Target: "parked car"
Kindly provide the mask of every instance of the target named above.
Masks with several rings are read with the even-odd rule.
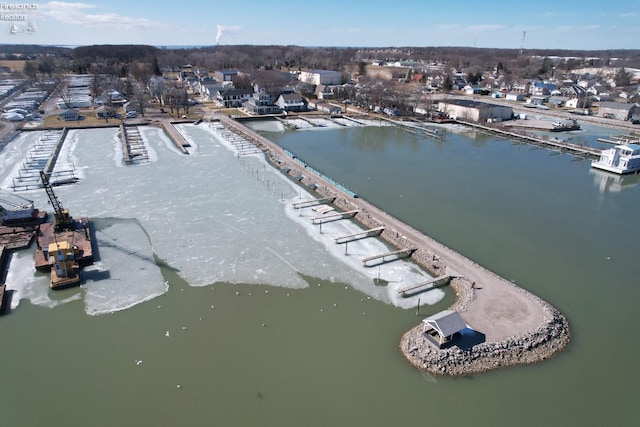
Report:
[[[137,116],[137,112],[135,111],[130,111],[126,113],[126,118],[136,118]]]

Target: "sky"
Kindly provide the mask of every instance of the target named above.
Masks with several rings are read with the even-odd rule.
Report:
[[[515,2],[511,0],[472,1],[464,0],[449,2],[426,0],[322,0],[315,2],[280,0],[196,0],[167,2],[159,0],[110,0],[98,2],[27,1],[23,2],[0,1],[0,44],[42,44],[71,46],[101,44],[145,44],[157,46],[200,46],[249,44],[254,45],[345,46],[353,47],[460,46],[484,48],[597,50],[604,49],[640,49],[640,0],[538,0],[530,2]]]

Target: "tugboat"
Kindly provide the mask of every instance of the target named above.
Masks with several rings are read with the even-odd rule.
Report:
[[[550,130],[553,132],[580,130],[580,126],[576,119],[567,119],[565,120],[557,121],[553,123],[553,128]]]
[[[42,271],[49,270],[51,275],[50,285],[51,289],[63,289],[80,283],[80,268],[93,263],[92,244],[90,234],[88,217],[76,220],[71,217],[68,210],[64,208],[57,198],[45,173],[40,172],[42,182],[49,198],[50,203],[54,210],[55,222],[41,224],[37,233],[37,245],[35,257],[35,268]]]

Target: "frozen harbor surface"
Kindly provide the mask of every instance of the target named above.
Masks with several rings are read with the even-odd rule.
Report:
[[[310,218],[321,215],[310,208],[294,209],[293,202],[314,198],[264,162],[262,155],[238,156],[233,146],[225,141],[220,130],[212,124],[177,126],[192,145],[188,156],[179,153],[160,128],[140,127],[150,160],[143,164],[125,166],[116,129],[70,130],[56,167],[64,170],[74,168],[81,181],[73,185],[57,187],[54,192],[74,217],[88,216],[94,223],[98,256],[95,265],[84,270],[84,284],[64,300],[48,289],[48,277],[33,270],[33,248],[18,253],[12,261],[6,283],[16,291],[13,303],[25,298],[36,304],[51,307],[82,298],[87,314],[100,314],[125,309],[162,294],[172,285],[164,277],[160,264],[164,264],[192,286],[206,286],[217,282],[263,284],[296,288],[310,286],[313,277],[347,284],[376,299],[407,308],[417,305],[417,297],[403,298],[397,296],[396,288],[423,281],[429,276],[411,263],[397,261],[370,268],[363,267],[362,258],[390,250],[380,241],[372,237],[351,242],[347,246],[334,243],[336,237],[361,231],[361,227],[349,220],[325,222],[320,229]],[[7,165],[0,174],[1,187],[8,188],[21,162],[37,137],[35,133],[26,133],[0,152],[0,161]],[[48,208],[44,189],[20,192],[22,196],[34,200],[39,208]],[[445,296],[441,290],[421,294],[421,304],[434,304]],[[378,278],[388,286],[375,285]]]

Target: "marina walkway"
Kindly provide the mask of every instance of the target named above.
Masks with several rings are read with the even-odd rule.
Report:
[[[556,138],[540,138],[533,136],[505,130],[498,127],[485,126],[480,124],[458,120],[457,123],[458,123],[504,136],[508,138],[552,149],[556,149],[562,152],[566,152],[594,158],[600,157],[601,150],[596,148],[590,147],[583,145],[566,142]]]

